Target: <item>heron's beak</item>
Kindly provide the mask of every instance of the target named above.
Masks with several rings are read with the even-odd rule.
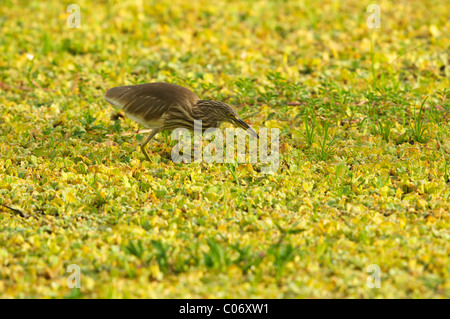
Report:
[[[242,128],[247,131],[254,136],[259,139],[259,137],[257,133],[247,124],[241,119],[237,118],[235,118],[234,120],[233,118],[233,123],[237,126]]]

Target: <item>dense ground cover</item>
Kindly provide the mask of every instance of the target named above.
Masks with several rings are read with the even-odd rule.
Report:
[[[379,2],[381,17],[380,29],[370,29],[365,22],[370,15],[361,1],[109,1],[105,2],[77,1],[81,11],[81,28],[69,28],[66,23],[68,1],[2,1],[0,8],[0,297],[219,297],[254,297],[277,298],[322,297],[450,297],[450,230],[449,46],[448,1]],[[202,98],[222,100],[232,105],[255,128],[280,128],[280,168],[275,175],[260,174],[260,164],[175,164],[170,159],[171,144],[168,135],[159,134],[148,146],[152,162],[146,162],[138,146],[145,134],[126,134],[138,130],[138,124],[122,117],[102,99],[107,87],[156,81],[169,82],[189,87]],[[81,272],[81,288],[68,289],[68,265],[79,265]],[[381,271],[381,287],[370,289],[367,284],[369,265],[378,265]]]

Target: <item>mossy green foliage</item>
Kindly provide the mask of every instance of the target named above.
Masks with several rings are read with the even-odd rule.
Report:
[[[375,297],[450,297],[450,230],[449,45],[448,1],[381,2],[381,29],[368,29],[366,21],[370,14],[360,1],[139,1],[77,2],[81,9],[81,28],[66,27],[68,1],[2,1],[0,11],[0,297],[58,297],[75,298],[112,297],[188,298],[207,297],[254,297],[275,298],[320,297],[368,298]],[[260,164],[174,164],[170,158],[170,135],[159,134],[149,145],[152,162],[146,162],[138,146],[145,134],[131,134],[140,127],[129,119],[110,117],[118,112],[102,99],[107,87],[158,81],[176,83],[190,88],[203,98],[227,101],[255,128],[280,128],[280,168],[276,175],[260,174]],[[81,268],[81,289],[68,289],[66,268],[73,263]],[[381,268],[381,288],[367,288],[368,266],[374,264]]]

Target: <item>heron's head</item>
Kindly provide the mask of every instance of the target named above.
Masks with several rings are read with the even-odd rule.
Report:
[[[241,119],[235,109],[231,106],[223,102],[213,101],[203,101],[209,103],[201,103],[204,102],[200,100],[198,104],[203,104],[208,107],[203,107],[203,111],[210,113],[207,115],[215,117],[219,121],[224,122],[228,122],[247,131],[251,134],[259,139],[258,134],[246,123]]]

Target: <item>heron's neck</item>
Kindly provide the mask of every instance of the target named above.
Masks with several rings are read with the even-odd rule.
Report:
[[[220,102],[209,100],[198,100],[194,109],[194,118],[202,121],[202,125],[203,129],[214,127],[219,127],[221,123],[221,122],[217,120],[212,109],[216,103],[220,103]]]

